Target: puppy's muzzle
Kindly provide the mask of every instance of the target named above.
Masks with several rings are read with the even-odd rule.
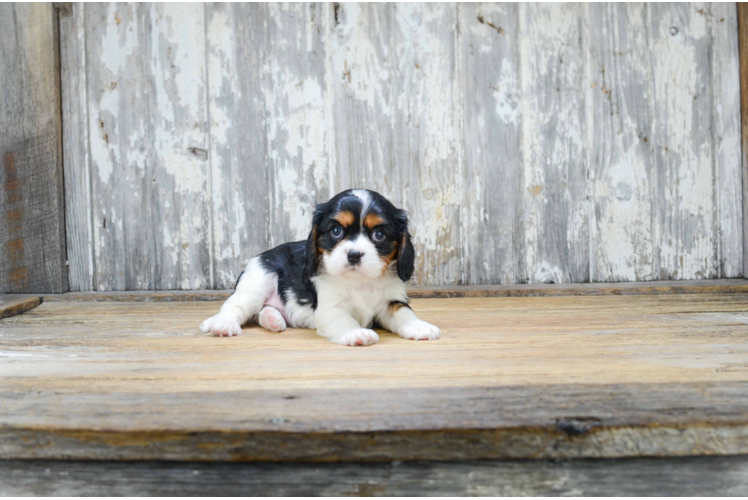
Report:
[[[348,261],[351,265],[355,265],[359,263],[360,263],[362,255],[364,255],[362,253],[355,250],[351,250],[350,252],[349,250],[347,257]]]

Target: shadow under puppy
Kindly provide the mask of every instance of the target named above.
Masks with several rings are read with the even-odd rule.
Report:
[[[417,340],[435,340],[441,336],[440,328],[418,319],[409,306],[405,283],[413,274],[415,254],[407,226],[407,215],[376,192],[362,189],[343,191],[326,203],[317,205],[313,218],[313,226],[307,240],[284,244],[251,259],[239,278],[234,292],[223,305],[219,313],[201,323],[201,329],[221,337],[241,334],[241,325],[248,321],[255,322],[270,331],[282,331],[287,327],[316,328],[318,334],[338,344],[353,346],[375,344],[380,338],[371,328],[376,323],[406,339]]]

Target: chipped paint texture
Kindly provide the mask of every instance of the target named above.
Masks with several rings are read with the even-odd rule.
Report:
[[[736,4],[310,4],[75,4],[72,20],[62,22],[63,97],[74,95],[70,116],[84,117],[65,124],[66,177],[70,174],[68,227],[81,227],[69,232],[70,282],[75,290],[230,288],[249,257],[273,246],[307,237],[313,206],[346,188],[364,187],[377,190],[408,211],[418,256],[414,281],[419,284],[482,284],[689,279],[741,276],[744,265]]]

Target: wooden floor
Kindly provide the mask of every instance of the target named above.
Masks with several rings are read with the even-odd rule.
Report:
[[[748,495],[748,456],[715,456],[705,457],[550,460],[490,460],[459,462],[424,462],[305,464],[266,464],[191,462],[152,462],[32,460],[0,460],[0,496],[284,496],[439,496],[644,496],[715,497]]]
[[[0,458],[59,458],[86,459],[370,461],[436,459],[668,456],[748,453],[748,294],[710,290],[706,293],[656,295],[512,297],[417,299],[412,304],[419,316],[442,327],[443,339],[430,342],[409,342],[384,332],[375,346],[354,348],[333,345],[309,330],[289,330],[278,335],[250,325],[236,338],[216,338],[200,334],[197,324],[220,308],[217,302],[132,302],[46,301],[29,312],[0,320]]]

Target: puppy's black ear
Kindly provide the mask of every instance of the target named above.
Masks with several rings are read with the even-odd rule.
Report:
[[[317,204],[315,210],[312,222],[312,228],[308,237],[306,245],[306,259],[304,272],[306,279],[308,279],[317,275],[319,266],[317,246],[318,228],[324,214],[324,204]]]
[[[397,259],[397,269],[398,275],[402,281],[406,282],[410,279],[414,271],[415,251],[411,241],[411,237],[408,231],[408,224],[407,215],[404,211],[400,211],[397,216],[398,224],[400,226],[401,236]]]

